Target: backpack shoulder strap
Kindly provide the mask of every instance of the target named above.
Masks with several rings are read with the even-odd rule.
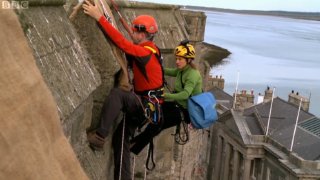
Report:
[[[142,46],[145,48],[150,50],[151,51],[155,54],[158,52],[153,48],[149,46]],[[160,51],[159,50],[159,52],[160,52]]]
[[[163,57],[162,57],[160,49],[156,46],[157,50],[158,48],[159,55],[155,49],[149,46],[142,46],[145,48],[151,51],[157,58],[160,64],[162,65],[162,63]]]
[[[166,81],[164,76],[164,72],[163,63],[162,64],[163,60],[163,57],[162,57],[160,49],[156,46],[157,50],[158,48],[159,55],[155,49],[149,46],[142,46],[145,48],[151,51],[156,57],[161,67],[162,73],[162,78],[163,82],[162,80],[163,87],[166,83]]]

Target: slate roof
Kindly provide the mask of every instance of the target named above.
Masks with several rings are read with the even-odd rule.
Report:
[[[293,148],[293,152],[297,153],[301,157],[307,160],[320,160],[320,138],[317,134],[320,130],[320,120],[312,114],[305,111],[301,110],[299,116]],[[294,127],[296,120],[298,111],[298,107],[276,96],[273,101],[272,110],[269,127],[269,134],[271,138],[283,145],[289,150],[290,148],[293,135]],[[270,109],[271,101],[259,104],[244,110],[243,114],[250,130],[253,135],[264,135],[266,130],[268,121],[268,117]]]
[[[309,131],[307,131],[298,125],[296,131],[292,151],[296,153],[301,157],[306,160],[320,160],[320,137],[316,136]],[[294,127],[294,123],[286,128],[284,128],[272,134],[271,137],[278,142],[286,147],[290,150],[293,135]]]
[[[303,128],[308,131],[319,137],[320,137],[320,119],[316,117],[314,117],[310,119],[303,122],[298,125],[302,128]]]
[[[272,133],[285,128],[293,124],[295,124],[296,118],[298,111],[298,107],[278,97],[276,97],[273,101],[271,117],[270,118],[269,129],[269,133],[272,134]],[[270,109],[271,101],[263,103],[259,104],[246,109],[245,110],[243,114],[244,116],[248,116],[247,122],[249,122],[250,118],[248,117],[255,117],[259,126],[263,129],[266,130],[267,126],[269,113]],[[309,119],[315,116],[301,109],[299,116],[299,121],[297,122],[302,122]],[[254,127],[253,123],[250,123],[254,129]],[[254,130],[253,128],[252,130],[250,126],[249,127],[253,132]]]
[[[221,89],[216,87],[215,87],[208,91],[213,93],[217,101],[217,104],[220,104],[229,109],[231,109],[233,104],[233,97]]]

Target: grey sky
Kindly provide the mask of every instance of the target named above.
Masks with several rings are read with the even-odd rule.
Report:
[[[290,11],[313,12],[320,12],[320,0],[159,0],[155,1],[149,0],[136,0],[139,1],[146,2],[161,3],[168,4],[191,5],[202,6],[222,8],[234,9],[249,10],[279,10]]]

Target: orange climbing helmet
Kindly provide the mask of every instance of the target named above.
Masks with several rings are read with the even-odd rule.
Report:
[[[152,34],[156,33],[158,31],[158,27],[156,21],[152,16],[146,15],[140,15],[134,19],[132,23],[132,27],[133,31],[144,31],[149,33]]]
[[[175,49],[175,55],[178,56],[183,57],[189,59],[194,59],[195,57],[195,50],[193,46],[189,43],[189,40],[185,40],[180,42],[179,47],[178,45]]]

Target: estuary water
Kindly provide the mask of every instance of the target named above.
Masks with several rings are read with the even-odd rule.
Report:
[[[225,91],[231,94],[235,91],[238,74],[239,74],[239,81],[238,90],[249,90],[253,89],[257,98],[258,93],[264,94],[264,90],[268,87],[275,88],[275,95],[285,100],[288,100],[288,94],[293,90],[301,95],[305,97],[311,97],[310,106],[310,113],[320,117],[320,21],[303,20],[271,16],[247,15],[229,13],[213,12],[206,12],[207,18],[205,34],[205,41],[212,44],[228,49],[232,54],[219,65],[212,68],[211,72],[212,76],[221,75],[225,78]]]

